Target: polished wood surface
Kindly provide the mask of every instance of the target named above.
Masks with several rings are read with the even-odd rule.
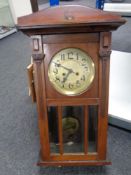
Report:
[[[86,105],[92,104],[93,105],[99,105],[100,103],[100,99],[98,98],[78,98],[74,97],[76,98],[70,97],[69,99],[71,100],[67,100],[67,98],[60,98],[59,100],[59,97],[56,101],[56,98],[52,99],[47,99],[46,102],[47,100],[47,105],[50,106],[72,106],[70,105],[75,104],[75,106]]]
[[[81,34],[83,33],[79,34],[79,33],[77,34],[70,34],[64,35],[66,34],[56,35],[43,35],[43,43],[46,44],[60,44],[64,43],[62,44],[69,43],[90,43],[99,42],[99,33],[91,33]]]
[[[89,107],[85,105],[84,108],[84,153],[87,154],[88,154],[88,123],[89,125],[88,121],[89,121],[87,109]],[[90,102],[90,104],[91,104],[91,103]]]
[[[38,166],[98,166],[111,165],[111,162],[107,160],[108,161],[69,161],[71,162],[67,161],[45,161],[41,162],[43,161],[37,163]]]
[[[107,31],[116,30],[118,27],[126,22],[125,19],[124,19],[117,15],[111,13],[98,10],[84,6],[78,5],[66,5],[62,6],[59,6],[51,7],[23,17],[18,18],[18,29],[22,30],[25,33],[30,36],[32,35],[51,34],[80,33],[94,32]]]
[[[64,25],[64,27],[77,26],[82,26],[80,25],[86,26],[90,25],[91,26],[97,25],[99,26],[103,24],[105,25],[109,25],[109,24],[118,26],[124,23],[126,21],[119,16],[111,13],[98,10],[84,6],[78,5],[62,5],[64,6],[60,6],[50,7],[48,8],[32,14],[27,16],[18,18],[18,24],[21,29],[25,27],[27,28],[29,27],[30,28],[34,26],[36,28],[41,28],[39,27],[45,28],[49,27],[48,28],[56,26],[60,26],[59,27]]]
[[[106,156],[107,148],[107,140],[108,118],[108,105],[109,83],[109,72],[111,48],[111,31],[116,29],[126,21],[119,16],[109,13],[87,7],[76,5],[70,5],[68,6],[59,6],[46,9],[38,12],[18,19],[18,27],[27,35],[31,36],[32,52],[34,71],[36,96],[38,115],[38,120],[40,135],[40,141],[41,149],[39,165],[52,166],[69,166],[76,165],[74,166],[85,165],[108,165],[112,163],[107,160]],[[92,59],[95,65],[95,77],[92,84],[83,94],[71,97],[58,93],[51,84],[48,77],[48,69],[51,59],[56,53],[65,48],[71,48],[78,48],[86,52]],[[83,110],[83,123],[82,125],[84,129],[83,138],[83,153],[65,153],[64,150],[63,136],[62,119],[62,110],[64,106],[82,106]],[[47,109],[54,106],[57,110],[58,126],[59,153],[52,153],[50,147],[50,138],[48,118],[49,118]],[[89,147],[89,116],[91,117],[87,110],[89,106],[96,106],[98,110],[96,119],[97,128],[94,128],[96,135],[96,149],[90,152]]]
[[[62,128],[62,107],[60,106],[58,106],[58,126],[59,140],[59,147],[60,153],[62,156],[63,152],[63,141]]]
[[[33,67],[33,63],[32,62],[29,66],[28,64],[27,70],[28,82],[29,92],[29,96],[31,96],[32,100],[32,102],[36,102],[36,94],[34,84],[34,75],[33,71],[34,71]]]

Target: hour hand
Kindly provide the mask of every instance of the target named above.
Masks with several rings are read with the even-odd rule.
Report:
[[[70,74],[72,73],[72,71],[68,71],[68,72],[65,77],[64,77],[62,82],[65,83],[65,82]]]
[[[61,67],[68,71],[70,72],[68,73],[75,73],[73,70],[62,65],[61,66]]]
[[[76,73],[71,69],[66,67],[58,63],[54,62],[53,62],[57,67],[61,67],[68,71],[72,73]]]

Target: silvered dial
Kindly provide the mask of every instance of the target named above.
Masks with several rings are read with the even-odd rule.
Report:
[[[48,72],[48,76],[50,81],[53,86],[59,93],[71,96],[78,95],[84,92],[88,89],[92,82],[94,78],[95,74],[95,68],[94,64],[92,60],[88,55],[87,53],[79,49],[75,48],[67,48],[60,51],[53,56],[49,65]]]

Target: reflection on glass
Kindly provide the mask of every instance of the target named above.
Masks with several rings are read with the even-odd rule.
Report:
[[[89,107],[88,105],[88,114],[89,118],[88,123],[88,152],[96,152],[97,150],[97,135],[98,131],[97,133],[98,127],[98,106],[94,105],[90,105]]]
[[[83,152],[84,148],[83,146],[84,140],[83,138],[84,134],[84,129],[83,124],[84,124],[83,120],[84,118],[83,107],[77,106],[79,107],[65,106],[67,107],[63,107],[62,114],[62,121],[63,137],[63,141],[64,153],[78,153]]]
[[[57,108],[55,107],[49,107],[48,110],[48,120],[49,132],[50,148],[50,152],[53,153],[59,153],[59,144],[58,129],[58,117]]]

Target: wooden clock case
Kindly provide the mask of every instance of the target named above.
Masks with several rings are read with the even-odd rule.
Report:
[[[108,102],[109,80],[109,71],[111,48],[111,31],[115,30],[126,21],[119,16],[109,13],[83,6],[75,5],[70,5],[66,6],[61,6],[48,8],[30,15],[18,18],[18,28],[31,38],[33,63],[34,70],[35,84],[38,114],[38,119],[40,135],[40,145],[41,143],[40,160],[37,165],[57,166],[62,165],[62,166],[69,165],[107,165],[111,163],[106,159],[107,139],[108,113]],[[54,54],[65,48],[71,48],[79,48],[87,53],[92,59],[95,65],[95,77],[89,89],[81,95],[73,96],[62,95],[55,90],[51,84],[48,77],[48,66]],[[63,147],[62,122],[62,108],[65,106],[82,106],[84,113],[84,121],[83,123],[84,131],[83,135],[84,139],[84,148],[82,153],[65,153]],[[48,108],[52,106],[56,107],[58,116],[58,120],[59,154],[52,154],[50,148],[48,120]],[[96,151],[92,152],[88,152],[88,115],[88,111],[87,109],[89,105],[97,106],[98,108],[97,136]]]

